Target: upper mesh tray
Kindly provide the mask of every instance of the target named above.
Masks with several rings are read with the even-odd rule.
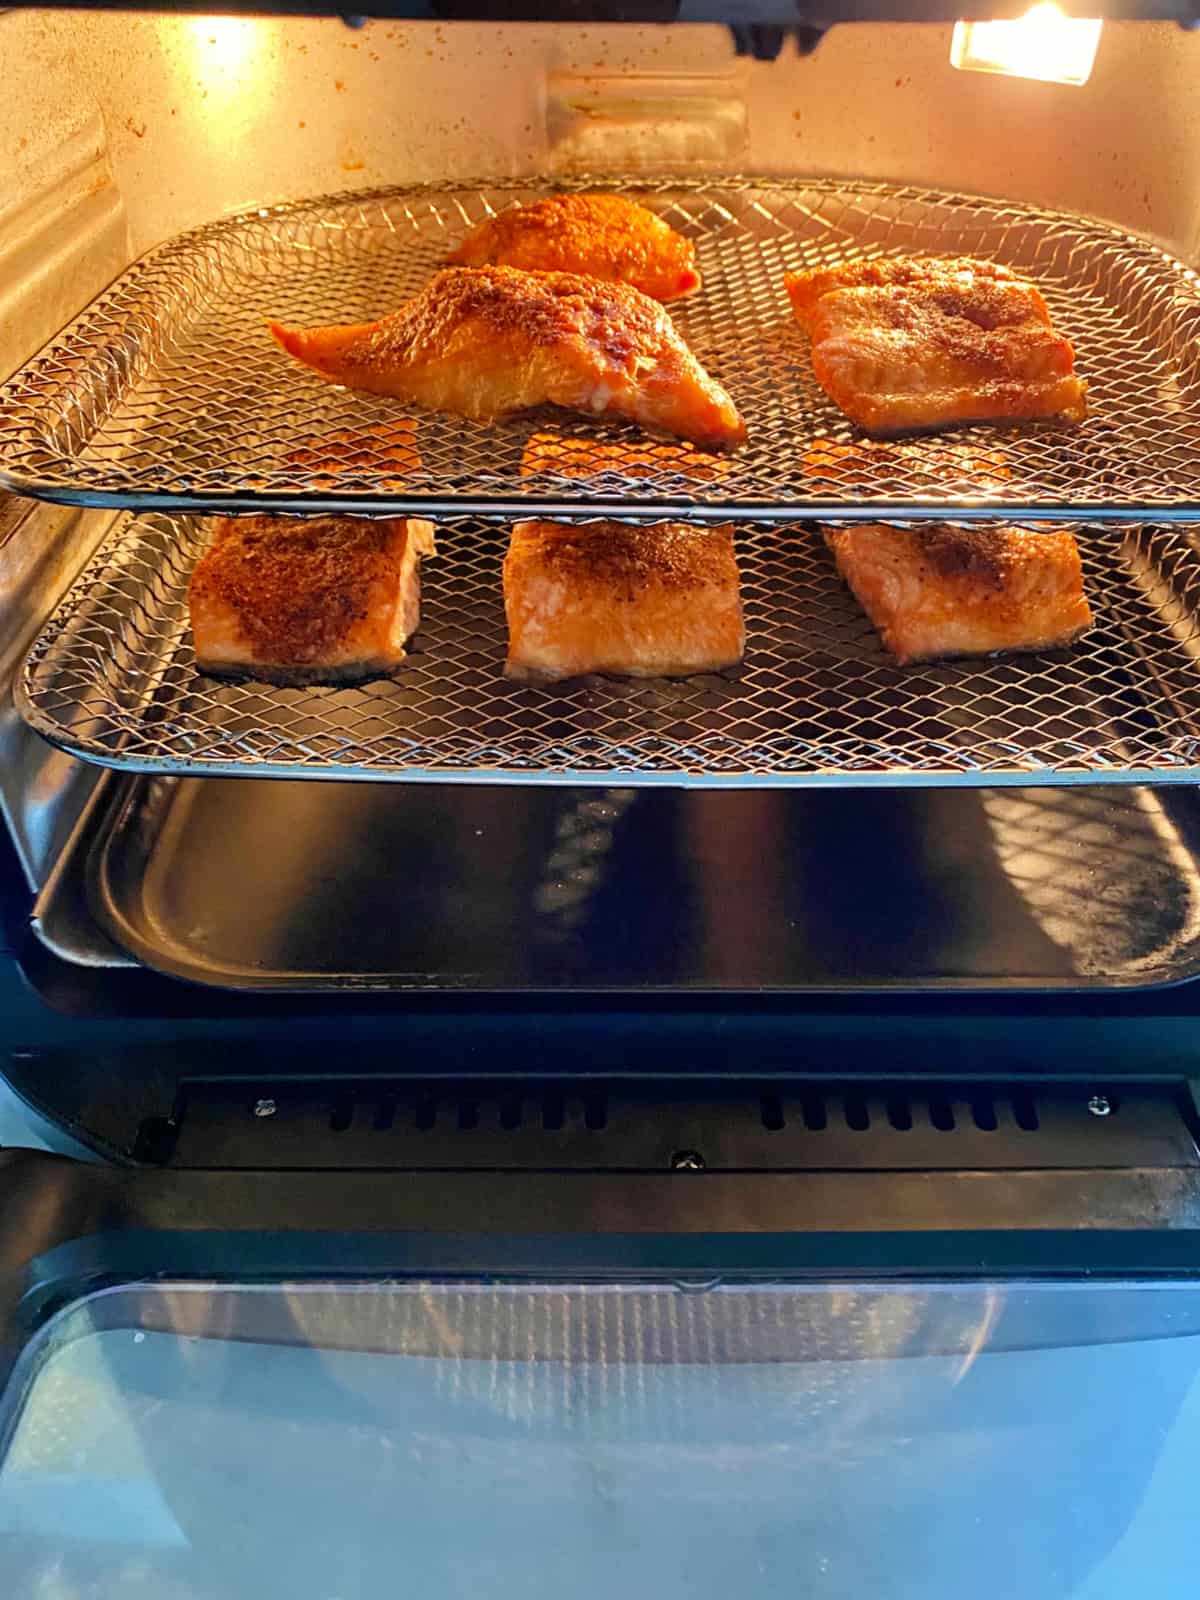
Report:
[[[545,187],[391,189],[293,204],[209,224],[146,256],[0,392],[0,482],[17,492],[86,504],[235,508],[416,510],[567,515],[596,512],[754,517],[955,514],[979,516],[1200,517],[1200,296],[1195,273],[1153,245],[1092,221],[992,200],[866,182],[706,180],[701,184],[626,185],[697,243],[705,287],[672,310],[685,337],[744,410],[751,438],[743,451],[724,459],[547,408],[494,427],[422,412],[410,424],[400,403],[335,388],[291,362],[269,340],[264,319],[313,324],[380,316],[419,288],[469,225]],[[865,253],[972,253],[1024,269],[1040,283],[1090,385],[1091,417],[1082,427],[989,428],[890,444],[867,444],[818,389],[783,291],[784,272]],[[620,445],[640,446],[621,471]]]

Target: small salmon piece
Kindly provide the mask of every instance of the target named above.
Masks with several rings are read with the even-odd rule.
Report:
[[[557,680],[594,672],[637,677],[671,677],[719,670],[741,661],[745,643],[739,581],[731,528],[662,524],[644,527],[606,521],[582,526],[530,520],[514,525],[504,565],[504,596],[510,634],[506,674],[512,678]]]
[[[523,452],[520,470],[523,477],[549,474],[584,482],[603,473],[613,473],[629,478],[676,476],[699,482],[718,482],[728,475],[733,463],[726,457],[698,452],[692,445],[653,440],[605,441],[539,432],[531,437]]]
[[[301,330],[270,323],[271,332],[283,349],[330,381],[484,421],[547,402],[595,416],[619,416],[715,450],[741,444],[746,430],[733,402],[690,351],[661,305],[632,287],[564,273],[530,273],[507,267],[454,268],[440,271],[420,293],[394,313],[374,323]]]
[[[404,645],[419,626],[419,560],[434,551],[434,525],[418,519],[372,520],[335,516],[308,519],[261,515],[217,520],[212,543],[193,571],[188,594],[197,670],[210,675],[247,676],[278,684],[344,683],[389,673],[405,659]]]
[[[1086,384],[1075,374],[1072,344],[1054,331],[1044,299],[1034,285],[993,264],[958,258],[856,263],[785,278],[795,317],[812,340],[813,369],[817,380],[842,411],[867,432],[885,436],[979,422],[1048,419],[1079,421],[1086,415]]]
[[[1069,531],[1005,526],[971,528],[937,524],[905,527],[869,524],[825,529],[825,538],[841,574],[892,653],[904,664],[943,658],[1046,649],[1071,643],[1092,625],[1092,614],[1083,592],[1081,562],[1075,539]]]
[[[1013,473],[1005,453],[999,448],[982,449],[973,441],[944,438],[938,441],[893,439],[886,440],[858,437],[845,441],[819,436],[808,445],[798,465],[803,476],[836,483],[844,487],[888,484],[902,490],[916,478],[942,489],[961,486],[972,493],[993,492],[1011,481]]]
[[[380,487],[400,487],[421,470],[421,460],[416,441],[417,425],[412,419],[400,417],[369,433],[359,429],[344,429],[295,447],[283,457],[289,464],[303,468],[312,474],[312,482],[319,487],[334,486],[344,476],[371,473]]]
[[[531,271],[567,271],[603,280],[625,283],[664,303],[696,291],[702,281],[696,267],[694,245],[648,209],[628,199],[608,194],[568,194],[510,208],[476,226],[446,259],[446,263],[472,267],[503,265]]]

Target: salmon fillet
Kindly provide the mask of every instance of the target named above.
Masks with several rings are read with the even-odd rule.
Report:
[[[598,416],[620,416],[712,449],[738,445],[746,430],[730,397],[706,372],[679,335],[667,312],[655,301],[626,284],[607,283],[568,273],[528,273],[509,267],[453,268],[440,271],[422,291],[392,315],[370,324],[301,330],[270,323],[272,335],[289,354],[334,382],[485,421],[546,402]]]
[[[1081,420],[1086,414],[1086,384],[1075,375],[1072,344],[1053,329],[1045,301],[1036,287],[1003,267],[966,258],[920,259],[855,263],[786,277],[785,283],[796,319],[811,337],[814,375],[833,401],[862,429],[880,435],[932,430],[973,422],[1044,419]]]
[[[1008,526],[971,528],[938,524],[904,527],[868,524],[825,529],[825,538],[841,574],[892,653],[904,664],[941,658],[1049,648],[1071,642],[1092,625],[1092,615],[1083,591],[1080,557],[1074,537],[1067,530],[1037,530]]]
[[[505,265],[525,270],[573,272],[608,281],[624,282],[663,303],[692,293],[702,282],[695,263],[695,246],[648,209],[628,199],[609,194],[567,194],[510,208],[476,226],[446,259],[447,263],[471,267]]]
[[[721,669],[739,662],[745,645],[738,573],[731,528],[664,524],[642,527],[607,521],[581,526],[527,520],[514,526],[504,565],[504,591],[509,630],[508,677],[556,680],[594,672],[639,677],[678,676]]]
[[[430,522],[406,519],[371,520],[334,516],[307,519],[261,515],[217,520],[213,542],[193,571],[188,596],[197,669],[211,675],[249,676],[278,684],[343,683],[391,672],[405,657],[404,645],[419,625],[419,559],[434,552],[434,528]]]

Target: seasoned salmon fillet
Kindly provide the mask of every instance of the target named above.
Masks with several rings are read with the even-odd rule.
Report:
[[[531,273],[508,267],[453,268],[440,271],[422,291],[393,314],[369,324],[301,330],[270,324],[274,337],[287,352],[333,382],[487,421],[546,402],[598,416],[620,416],[713,449],[737,445],[745,438],[745,427],[731,399],[691,353],[661,305],[632,287],[565,273]]]
[[[820,268],[786,276],[785,282],[796,319],[807,329],[809,316],[820,299],[839,290],[864,288],[913,289],[929,288],[938,285],[968,289],[977,284],[1011,285],[1023,282],[1016,273],[1004,265],[967,257],[908,257],[848,261],[831,268]],[[1034,304],[1040,306],[1043,322],[1050,324],[1049,312],[1039,291],[1029,284]]]
[[[939,524],[903,527],[867,524],[825,529],[825,538],[840,572],[890,650],[902,663],[1012,651],[1042,649],[1069,643],[1091,626],[1092,616],[1082,588],[1081,562],[1075,539],[1068,530],[1038,530],[1008,526],[971,528]]]
[[[726,668],[742,659],[744,635],[739,583],[731,528],[665,524],[643,527],[607,521],[580,526],[530,520],[514,525],[504,565],[504,592],[509,631],[508,677],[555,680],[588,673],[606,673],[636,677],[684,675]]]
[[[693,244],[648,209],[628,199],[608,194],[567,194],[509,208],[475,227],[446,259],[447,263],[472,267],[503,265],[531,271],[567,271],[604,280],[626,283],[664,303],[691,293],[700,285]]]
[[[932,430],[972,422],[1045,419],[1081,420],[1086,414],[1086,384],[1075,375],[1073,346],[1053,329],[1046,303],[1037,288],[1005,268],[967,258],[861,262],[786,277],[785,283],[795,317],[811,338],[814,375],[833,401],[862,429],[880,435]]]
[[[308,519],[259,515],[217,519],[212,543],[193,571],[188,596],[197,668],[206,674],[248,676],[279,684],[342,683],[387,673],[404,660],[404,645],[419,625],[419,559],[435,550],[432,523],[408,519],[373,520],[335,516]]]

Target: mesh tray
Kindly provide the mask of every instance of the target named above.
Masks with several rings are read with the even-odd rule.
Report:
[[[1011,782],[1129,779],[1200,781],[1200,560],[1192,544],[1200,530],[1153,526],[1078,530],[1097,627],[1072,648],[1037,656],[899,668],[887,657],[811,525],[742,525],[738,543],[748,634],[746,662],[736,671],[670,682],[588,678],[549,688],[511,683],[501,676],[506,638],[500,571],[507,534],[490,522],[465,518],[439,528],[439,555],[423,567],[422,628],[398,677],[353,688],[287,689],[213,681],[195,672],[187,620],[186,583],[208,533],[206,521],[149,513],[120,519],[28,657],[18,696],[26,719],[50,740],[87,759],[138,771],[451,780],[731,783]]]
[[[525,187],[395,189],[294,204],[218,222],[185,235],[144,258],[0,393],[0,482],[20,493],[115,506],[417,509],[570,515],[601,507],[628,515],[680,511],[733,517],[943,513],[951,505],[972,516],[1200,517],[1200,299],[1195,274],[1149,243],[1081,218],[984,199],[864,182],[753,183],[729,179],[694,185],[629,185],[697,244],[706,286],[673,309],[681,331],[742,407],[751,433],[747,448],[720,461],[644,435],[626,424],[603,426],[548,409],[493,428],[423,412],[408,433],[400,403],[338,389],[288,361],[267,337],[264,317],[311,324],[379,316],[419,288],[469,224],[540,189]],[[868,446],[814,384],[805,338],[793,326],[782,285],[785,271],[858,254],[965,251],[1009,263],[1036,276],[1089,381],[1093,414],[1084,425],[972,430],[938,439]],[[536,434],[574,447],[568,465],[542,451],[530,473],[529,444]],[[612,446],[638,441],[635,465],[618,471]]]

